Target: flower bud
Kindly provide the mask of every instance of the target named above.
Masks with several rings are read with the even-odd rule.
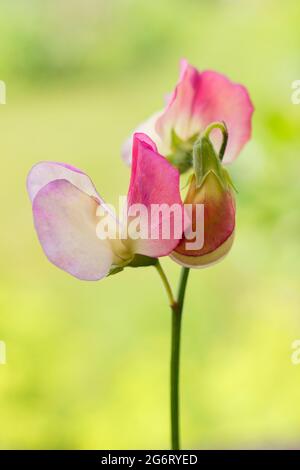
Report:
[[[192,209],[190,227],[195,234],[201,229],[204,233],[202,246],[194,248],[196,235],[192,238],[185,232],[182,239],[170,257],[183,266],[198,268],[212,264],[222,259],[229,251],[233,243],[235,224],[235,201],[232,181],[227,170],[223,167],[221,161],[227,144],[227,129],[223,123],[214,123],[208,127],[199,140],[195,143],[193,152],[194,164],[194,171],[184,204],[189,204]],[[209,138],[209,133],[216,128],[222,129],[223,142],[218,156]],[[197,211],[197,204],[202,204],[204,211]]]

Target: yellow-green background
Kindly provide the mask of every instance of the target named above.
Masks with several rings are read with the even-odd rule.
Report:
[[[291,104],[291,82],[300,78],[300,12],[298,0],[242,0],[238,1],[156,0],[2,0],[0,8],[0,79],[7,83],[7,104],[0,107],[1,198],[0,289],[0,338],[7,344],[7,365],[0,365],[0,448],[167,448],[169,444],[169,379],[170,319],[166,297],[154,269],[129,270],[97,283],[81,282],[52,266],[43,255],[33,228],[30,204],[25,189],[25,179],[30,166],[40,160],[64,161],[83,169],[92,177],[100,193],[110,202],[117,202],[117,195],[126,193],[130,170],[120,160],[120,146],[130,129],[162,105],[164,94],[172,89],[178,77],[178,60],[183,56],[200,69],[215,69],[246,85],[256,107],[252,139],[231,169],[238,191],[238,230],[233,250],[223,262],[209,269],[192,271],[187,294],[183,328],[181,392],[183,446],[188,448],[295,447],[300,441],[300,367],[291,364],[291,342],[300,337],[299,240],[300,107]],[[179,267],[166,259],[163,263],[173,283],[177,282]]]

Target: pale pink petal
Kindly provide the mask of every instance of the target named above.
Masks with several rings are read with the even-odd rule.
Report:
[[[224,160],[224,164],[234,160],[251,135],[251,118],[254,109],[247,91],[245,87],[231,81],[224,75],[211,71],[200,72],[183,60],[181,64],[181,70],[180,79],[165,110],[156,122],[156,130],[161,140],[170,148],[171,142],[171,132],[173,128],[177,135],[185,141],[194,135],[199,134],[213,121],[224,121],[228,129],[229,138]],[[213,139],[216,145],[220,145],[221,134],[214,130]]]
[[[124,143],[121,150],[121,154],[124,161],[127,165],[131,165],[132,157],[133,137],[134,133],[144,133],[146,134],[159,145],[160,139],[155,129],[155,125],[157,118],[161,115],[161,111],[154,114],[144,122],[138,126],[135,130],[130,136]]]
[[[156,132],[169,148],[171,151],[171,131],[174,130],[179,137],[185,140],[192,136],[190,123],[192,114],[192,106],[197,85],[198,74],[197,70],[190,66],[188,64],[186,60],[182,60],[180,64],[180,76],[179,81],[173,92],[168,100],[168,104],[163,112],[156,122]]]
[[[89,196],[68,181],[62,179],[53,181],[42,187],[33,199],[33,211],[35,227],[42,247],[49,260],[56,266],[82,280],[99,280],[107,275],[113,262],[113,254],[109,242],[105,240],[101,240],[97,237],[96,230],[98,219],[96,213],[99,204],[95,198]]]
[[[133,140],[133,154],[131,178],[128,194],[128,204],[129,208],[134,204],[142,204],[147,208],[149,216],[149,228],[147,240],[137,240],[135,247],[135,252],[141,254],[156,257],[167,255],[177,246],[182,234],[180,230],[182,222],[182,204],[179,187],[179,171],[169,164],[168,161],[157,152],[155,143],[145,134],[135,134]],[[170,210],[174,204],[179,211],[180,225],[179,232],[174,234],[173,217],[169,220],[169,211],[167,215],[168,220],[162,216],[156,219],[151,216],[151,208],[163,204]],[[165,239],[164,222],[166,222],[166,227],[171,229],[168,239]],[[151,239],[151,229],[157,233],[159,239]]]
[[[64,163],[48,161],[42,161],[33,166],[27,177],[27,188],[31,201],[33,201],[36,195],[42,187],[46,186],[49,182],[57,180],[67,180],[79,189],[87,194],[96,198],[99,202],[103,202],[96,190],[94,184],[88,176],[80,170],[70,165]]]

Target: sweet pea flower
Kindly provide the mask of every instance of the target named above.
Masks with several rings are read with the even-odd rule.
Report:
[[[31,169],[27,179],[27,187],[32,206],[35,228],[41,245],[48,259],[59,268],[82,280],[98,280],[128,265],[137,266],[136,255],[142,255],[149,258],[149,265],[152,259],[170,254],[179,242],[174,233],[167,239],[150,239],[119,239],[100,239],[97,234],[98,214],[99,209],[110,217],[115,218],[110,208],[100,196],[90,178],[80,170],[64,163],[50,162],[40,162]],[[142,204],[148,209],[153,204],[182,205],[179,189],[179,172],[158,153],[156,146],[145,134],[137,133],[133,138],[131,177],[127,198],[128,212],[136,204]],[[144,265],[148,262],[143,260],[140,264]],[[118,225],[122,222],[114,220]]]
[[[209,70],[200,72],[183,58],[180,65],[180,78],[175,90],[168,96],[166,107],[152,116],[136,129],[140,132],[145,132],[157,145],[159,152],[163,155],[183,173],[192,166],[192,152],[193,146],[199,136],[210,123],[218,121],[226,122],[229,136],[226,154],[224,158],[224,163],[230,163],[236,158],[244,145],[249,140],[251,133],[251,117],[254,109],[247,91],[245,87],[230,80],[222,74]],[[122,147],[122,156],[126,163],[131,164],[131,154],[132,138],[129,138]],[[217,149],[220,144],[220,135],[216,132],[212,132],[211,139]]]
[[[203,267],[220,260],[228,253],[233,243],[235,224],[235,198],[232,183],[228,172],[223,165],[234,161],[251,135],[251,120],[254,109],[247,90],[244,86],[234,83],[225,76],[213,71],[200,72],[186,61],[182,59],[179,82],[167,99],[166,107],[152,116],[137,129],[146,132],[156,143],[160,152],[182,173],[194,166],[194,174],[191,178],[189,188],[184,204],[193,204],[192,226],[197,225],[199,216],[196,210],[197,203],[204,205],[204,243],[201,249],[189,249],[184,235],[171,256],[176,262],[186,267]],[[130,164],[131,138],[123,144],[122,153],[124,160]]]

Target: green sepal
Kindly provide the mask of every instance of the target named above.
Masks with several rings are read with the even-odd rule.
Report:
[[[118,273],[122,271],[123,271],[124,267],[117,266],[113,265],[110,270],[107,276],[110,276]]]
[[[174,166],[178,169],[181,174],[187,171],[192,167],[193,163],[193,146],[197,138],[197,134],[185,141],[180,138],[176,133],[174,129],[172,129],[171,134],[171,149],[172,153],[168,156],[167,155],[167,160]]]
[[[211,142],[208,137],[202,136],[199,141],[195,143],[193,151],[193,157],[194,169],[196,180],[196,184],[198,188],[202,185],[208,174],[212,172],[218,179],[223,189],[227,189],[229,183],[226,170],[222,166],[219,156],[217,155]]]
[[[184,182],[183,186],[180,187],[180,191],[182,191],[186,189],[188,187],[189,187],[193,178],[193,174],[190,174],[187,179],[185,183]]]
[[[130,267],[134,268],[141,267],[155,266],[157,264],[158,260],[157,258],[154,258],[143,255],[137,254],[136,253],[132,259],[131,259],[129,263],[122,266],[113,265],[110,270],[108,276],[116,274],[124,270],[124,268]]]
[[[126,266],[135,268],[137,267],[141,267],[154,266],[157,264],[158,260],[157,258],[153,258],[148,256],[137,254],[135,254],[133,258],[129,264]]]
[[[224,176],[227,182],[227,185],[233,189],[237,194],[238,192],[238,191],[235,185],[234,184],[232,179],[227,169],[223,167],[222,169],[223,169]]]

